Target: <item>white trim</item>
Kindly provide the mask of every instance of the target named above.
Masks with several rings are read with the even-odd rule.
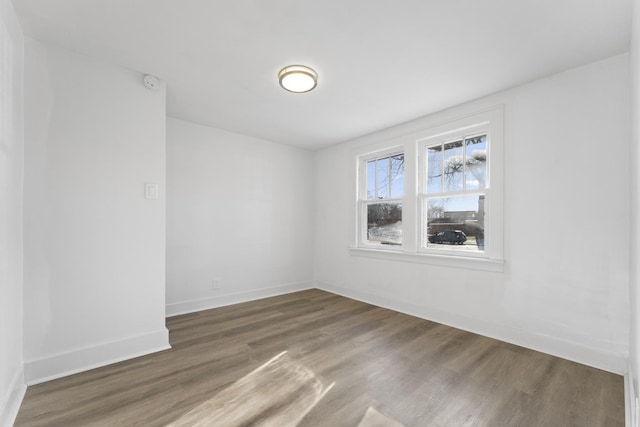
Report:
[[[624,377],[625,399],[625,425],[628,427],[639,427],[638,418],[639,415],[638,410],[638,397],[633,383],[634,373],[631,364],[629,360],[627,371]]]
[[[16,371],[14,378],[6,394],[3,398],[2,403],[0,406],[0,426],[7,427],[12,426],[14,423],[23,400],[27,388],[24,379],[24,367],[20,366]]]
[[[166,316],[169,317],[225,306],[261,299],[314,288],[314,281],[308,281],[266,288],[265,288],[230,294],[207,298],[167,304],[166,307]]]
[[[604,349],[611,348],[614,344],[604,342],[597,348],[587,347],[581,344],[531,332],[521,329],[445,312],[439,310],[397,300],[389,297],[377,295],[330,284],[325,282],[316,282],[316,287],[319,289],[399,312],[425,319],[516,345],[534,350],[621,375],[627,370],[627,356],[621,353],[603,351]]]
[[[103,343],[52,356],[25,362],[25,381],[29,386],[115,363],[164,350],[170,349],[168,330],[164,327],[162,330],[111,342]]]
[[[426,264],[457,268],[461,268],[484,271],[497,272],[504,272],[504,260],[496,260],[485,258],[467,256],[465,257],[439,254],[407,252],[403,252],[400,250],[394,250],[372,249],[360,247],[349,247],[350,255],[394,261]]]

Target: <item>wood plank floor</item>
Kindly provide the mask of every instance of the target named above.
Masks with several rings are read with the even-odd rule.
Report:
[[[173,349],[29,387],[15,426],[252,426],[337,426],[370,427],[379,425],[398,426],[624,426],[624,394],[622,377],[583,365],[318,290],[311,290],[169,318],[167,324]]]

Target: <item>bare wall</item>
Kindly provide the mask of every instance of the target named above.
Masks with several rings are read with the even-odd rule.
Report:
[[[23,155],[24,151],[22,106],[23,100],[23,36],[10,1],[2,0],[0,4],[0,86],[0,162],[0,354],[0,426],[12,425],[25,391],[23,369],[23,238],[22,233],[23,217]]]
[[[165,86],[152,91],[142,85],[143,74],[27,39],[25,57],[25,187],[24,192],[25,296],[25,374],[30,384],[168,347],[168,333],[165,327],[165,125]],[[144,198],[144,183],[159,183],[160,195],[156,201]]]
[[[167,130],[167,315],[173,315],[313,287],[313,152],[175,119],[168,118]]]
[[[622,55],[555,75],[403,125],[319,151],[316,160],[316,277],[319,287],[364,300],[620,373],[626,370],[629,323],[628,290],[629,268],[629,163],[627,159],[629,135],[629,86],[628,55]],[[348,248],[353,242],[350,226],[354,213],[355,189],[353,148],[395,137],[409,127],[429,126],[439,121],[458,117],[500,104],[505,108],[505,207],[504,271],[500,273],[351,256]]]

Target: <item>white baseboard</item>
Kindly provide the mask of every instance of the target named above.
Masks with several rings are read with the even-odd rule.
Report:
[[[630,363],[629,362],[628,370],[624,377],[625,395],[625,425],[628,427],[639,427],[638,418],[639,415],[638,410],[637,393],[633,382],[634,376],[634,372]]]
[[[166,316],[170,317],[224,306],[241,303],[271,297],[299,291],[311,289],[315,288],[315,282],[309,281],[267,288],[264,288],[243,292],[181,302],[172,303],[166,305]]]
[[[316,288],[378,306],[429,320],[520,346],[566,359],[617,374],[624,375],[627,370],[627,355],[603,351],[606,345],[601,348],[593,348],[549,336],[533,333],[529,331],[435,310],[430,308],[373,294],[338,286],[323,282],[316,282]]]
[[[24,368],[21,366],[16,373],[10,387],[1,402],[0,409],[0,427],[11,427],[14,423],[26,391],[26,387],[24,377]]]
[[[170,349],[168,330],[164,328],[158,331],[117,341],[105,343],[39,359],[25,362],[25,380],[27,385],[33,385],[66,376],[141,356],[160,351]]]

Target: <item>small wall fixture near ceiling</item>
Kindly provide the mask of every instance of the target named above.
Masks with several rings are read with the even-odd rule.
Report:
[[[304,93],[313,90],[317,84],[317,73],[311,68],[301,65],[291,65],[284,68],[278,73],[279,83],[285,90],[296,93]]]

